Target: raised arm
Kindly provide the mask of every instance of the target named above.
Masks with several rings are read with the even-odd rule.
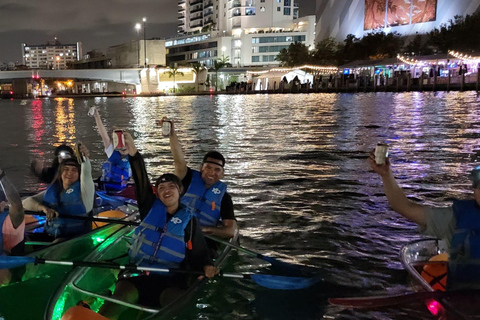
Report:
[[[87,147],[83,144],[79,147],[79,151],[84,157],[85,161],[81,163],[81,174],[80,178],[81,192],[81,198],[86,210],[86,212],[90,212],[93,208],[94,201],[95,197],[95,187],[94,182],[92,177],[91,164],[89,157],[89,151]]]
[[[171,120],[170,143],[171,151],[174,159],[175,173],[181,180],[186,176],[188,168],[185,160],[181,145],[176,134],[175,129],[174,121]],[[160,122],[160,124],[163,124],[164,120],[165,122],[167,118],[163,118]]]
[[[112,143],[111,139],[101,119],[97,108],[95,108],[94,116],[97,128],[100,135],[104,144],[105,151]]]
[[[375,158],[372,152],[368,160],[368,161],[372,169],[379,174],[382,179],[385,193],[389,203],[393,210],[410,220],[416,223],[423,228],[426,228],[426,218],[428,207],[414,202],[408,199],[403,191],[397,183],[392,172],[389,159],[387,157],[385,164],[379,165],[375,162]]]
[[[142,156],[138,151],[130,134],[125,132],[124,134],[125,140],[125,145],[127,149],[129,156],[129,161],[131,166],[132,172],[132,176],[135,182],[135,192],[137,197],[137,201],[139,208],[140,215],[142,220],[148,213],[156,197],[153,192],[151,184],[147,174],[145,164]]]
[[[12,224],[15,229],[23,223],[24,219],[24,211],[21,199],[19,194],[16,189],[10,181],[6,176],[4,171],[0,168],[0,183],[3,188],[6,197],[10,204],[9,214]]]

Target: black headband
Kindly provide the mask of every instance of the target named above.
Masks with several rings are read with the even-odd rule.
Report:
[[[205,163],[210,163],[218,165],[222,167],[223,168],[224,168],[224,164],[222,164],[212,161],[206,160],[202,162]],[[219,161],[221,161],[220,159]]]

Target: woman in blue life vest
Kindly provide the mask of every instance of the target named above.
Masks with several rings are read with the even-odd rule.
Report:
[[[26,210],[37,211],[45,213],[47,218],[45,230],[49,235],[55,238],[67,238],[85,233],[91,230],[91,222],[73,219],[69,219],[65,216],[72,215],[86,217],[92,212],[94,201],[95,189],[91,173],[91,166],[89,158],[89,150],[83,145],[79,145],[79,151],[81,164],[74,158],[65,159],[60,164],[57,175],[51,185],[43,192],[23,200],[23,205]]]
[[[385,163],[380,165],[376,163],[373,151],[368,160],[371,167],[382,178],[385,193],[389,203],[393,210],[410,220],[418,224],[424,234],[437,237],[446,241],[449,247],[449,257],[447,284],[447,290],[463,288],[480,289],[480,167],[475,168],[472,172],[470,177],[473,182],[473,199],[465,200],[454,200],[453,205],[445,207],[434,207],[423,205],[408,199],[397,183],[392,172],[388,157]]]
[[[156,195],[154,194],[147,174],[143,158],[136,148],[130,134],[125,133],[125,140],[133,173],[140,215],[143,221],[135,230],[134,241],[129,252],[131,261],[139,265],[174,269],[178,268],[201,271],[207,277],[212,278],[219,271],[213,265],[205,239],[199,225],[192,212],[180,204],[180,194],[182,190],[182,185],[178,177],[172,174],[165,174],[159,177],[155,184]],[[180,273],[159,274],[151,273],[133,277],[120,278],[115,288],[114,297],[130,303],[137,303],[148,306],[157,306],[165,304],[173,289],[182,290],[188,288],[188,277]],[[122,309],[119,305],[106,302],[98,312],[110,319],[117,319]]]
[[[112,140],[105,127],[101,119],[97,108],[93,106],[94,110],[93,116],[95,119],[98,131],[102,139],[108,160],[102,165],[102,175],[100,178],[100,184],[103,189],[107,191],[119,191],[125,188],[132,175],[132,173],[128,159],[128,153],[126,149],[116,149],[112,142]]]

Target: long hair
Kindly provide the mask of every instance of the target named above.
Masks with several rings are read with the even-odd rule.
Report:
[[[64,167],[70,165],[70,166],[74,166],[78,169],[79,175],[80,177],[81,171],[81,166],[77,161],[77,160],[73,158],[63,159],[60,163],[54,179],[53,178],[52,184],[59,183],[62,188],[63,188],[62,173]]]

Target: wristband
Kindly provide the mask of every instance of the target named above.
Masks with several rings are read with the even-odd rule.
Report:
[[[6,174],[4,170],[3,169],[2,172],[0,175],[0,181]]]

